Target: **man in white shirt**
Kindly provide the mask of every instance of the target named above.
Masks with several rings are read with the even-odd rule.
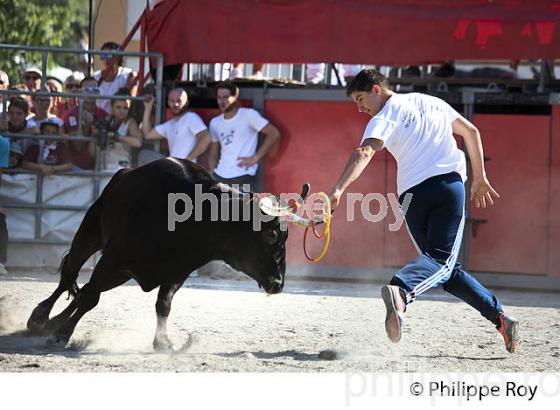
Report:
[[[435,97],[418,93],[398,94],[391,91],[387,79],[375,69],[363,70],[348,84],[346,92],[358,106],[359,111],[371,115],[360,145],[351,156],[330,197],[333,209],[337,207],[342,194],[353,181],[357,179],[371,160],[376,151],[387,148],[397,161],[397,188],[401,205],[407,196],[411,199],[404,218],[419,255],[395,274],[389,285],[382,288],[382,297],[387,310],[385,326],[389,339],[396,344],[400,340],[402,320],[408,304],[425,291],[440,285],[447,291],[468,303],[495,325],[503,337],[507,349],[511,354],[517,350],[519,343],[519,322],[505,315],[496,296],[465,271],[457,260],[464,226],[466,163],[464,153],[458,149],[453,133],[463,137],[471,162],[473,178],[470,195],[476,207],[491,205],[499,196],[487,179],[484,166],[482,142],[477,128],[445,102]]]
[[[143,135],[146,140],[153,140],[166,138],[169,144],[170,156],[196,162],[197,157],[206,151],[211,141],[211,139],[206,126],[198,115],[192,112],[187,112],[188,102],[188,96],[185,90],[181,88],[174,88],[169,92],[167,102],[173,114],[173,118],[152,128],[151,119],[151,112],[153,108],[154,102],[153,98],[144,103],[145,107],[142,126]]]
[[[229,80],[217,84],[216,89],[218,106],[222,114],[212,119],[209,127],[212,140],[209,155],[209,167],[215,178],[221,182],[231,185],[249,185],[252,190],[260,190],[256,176],[260,160],[262,160],[280,138],[279,130],[254,109],[240,107],[238,102],[239,88]],[[264,139],[261,145],[257,148],[259,132],[263,135]]]

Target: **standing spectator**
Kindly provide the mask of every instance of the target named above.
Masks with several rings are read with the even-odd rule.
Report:
[[[62,85],[57,79],[53,78],[49,78],[47,81],[47,89],[52,93],[61,93],[63,90]],[[62,118],[59,112],[59,110],[63,103],[62,97],[58,96],[52,96],[52,113],[61,118]]]
[[[35,67],[28,67],[24,72],[22,76],[22,83],[27,87],[28,91],[36,92],[41,90],[42,80],[42,71]],[[35,108],[32,101],[32,96],[28,95],[26,99],[29,104],[29,112],[35,112]]]
[[[75,72],[68,76],[64,82],[64,91],[68,93],[80,93],[81,88],[80,83],[84,78],[82,73]],[[71,97],[69,98],[65,98],[59,106],[57,115],[64,120],[68,114],[71,110],[78,107],[78,97]]]
[[[257,172],[259,161],[264,158],[273,146],[280,138],[280,134],[277,128],[253,109],[240,107],[238,102],[239,88],[230,81],[220,82],[216,87],[218,105],[222,114],[212,119],[210,123],[210,131],[212,138],[209,159],[209,169],[219,181],[229,184],[249,184],[252,189],[256,189],[258,184],[255,176]],[[264,135],[264,141],[257,150],[259,132]]]
[[[308,83],[314,84],[318,84],[323,82],[325,78],[325,74],[326,64],[323,63],[319,64],[306,64],[306,68],[305,75],[307,84]]]
[[[103,121],[103,130],[97,130],[97,133],[105,131],[108,135],[106,149],[101,150],[101,170],[116,171],[124,167],[132,167],[132,162],[131,147],[138,148],[142,147],[142,134],[136,121],[129,116],[130,100],[111,100],[112,115]],[[128,96],[130,92],[126,87],[118,90],[115,95]]]
[[[8,108],[7,117],[6,113],[2,113],[2,119],[0,122],[0,131],[7,131],[13,133],[38,134],[39,130],[37,125],[33,120],[28,119],[29,111],[29,105],[25,100],[19,97],[12,97],[10,100],[10,105]],[[17,142],[23,151],[32,143],[29,139],[21,139]]]
[[[4,71],[0,70],[0,90],[7,90],[9,86],[9,78],[7,74]],[[4,96],[0,93],[0,113],[4,112],[4,106],[3,101]],[[9,98],[6,98],[6,102],[8,102]]]
[[[35,95],[31,98],[35,107],[36,113],[28,118],[32,120],[39,126],[43,122],[48,121],[55,122],[61,128],[64,124],[63,120],[54,114],[53,113],[53,97],[39,96]]]
[[[72,161],[77,170],[90,170],[94,168],[95,162],[95,141],[74,141],[70,140],[69,145]],[[92,128],[93,124],[101,121],[108,116],[108,113],[96,106],[95,98],[84,98],[82,117],[82,136],[92,136]],[[66,132],[71,135],[78,135],[79,125],[79,107],[74,107],[67,115],[64,122]],[[83,94],[90,95],[99,95],[99,88],[96,80],[92,77],[87,77],[82,80],[80,87]]]
[[[71,160],[67,142],[59,140],[51,140],[47,139],[41,152],[40,145],[36,143],[28,147],[24,154],[24,159],[22,165],[23,168],[39,173],[45,176],[60,172],[69,171],[73,166]],[[51,119],[41,122],[40,129],[42,135],[46,135],[59,136],[61,127],[59,123]]]
[[[111,96],[115,94],[117,90],[124,87],[129,88],[131,96],[136,96],[137,88],[136,84],[137,73],[127,67],[123,67],[124,58],[121,56],[116,57],[110,52],[120,51],[118,43],[110,42],[104,43],[101,49],[107,52],[99,56],[105,64],[105,70],[95,73],[94,78],[98,81],[98,85],[100,89],[100,94]],[[97,106],[110,113],[111,107],[110,100],[104,99],[97,99]]]
[[[169,146],[170,156],[196,162],[197,157],[206,151],[211,141],[211,139],[206,126],[202,120],[197,114],[187,111],[188,105],[188,96],[185,90],[181,88],[174,88],[169,92],[167,102],[170,109],[174,117],[162,124],[152,127],[151,113],[154,105],[154,98],[152,97],[144,103],[145,107],[143,118],[142,127],[143,134],[145,139],[150,140],[165,138],[168,142]]]

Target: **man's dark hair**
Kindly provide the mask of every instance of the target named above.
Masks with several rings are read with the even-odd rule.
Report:
[[[390,85],[386,77],[378,71],[374,69],[363,69],[353,78],[347,86],[346,90],[346,94],[349,98],[353,92],[357,92],[362,91],[371,92],[372,86],[377,85],[385,89],[389,89]]]
[[[227,80],[225,81],[221,81],[217,83],[215,87],[217,92],[218,89],[225,89],[229,90],[232,96],[238,96],[239,94],[239,88],[231,81]]]
[[[117,43],[111,41],[107,41],[109,42],[105,42],[100,49],[105,51],[108,50],[121,51],[120,49],[120,45]],[[118,66],[123,66],[124,62],[124,57],[122,56],[118,56],[117,61]]]
[[[27,101],[22,98],[18,96],[14,96],[16,97],[12,97],[9,99],[10,105],[9,107],[13,107],[21,109],[25,114],[27,116],[29,113],[29,105]]]

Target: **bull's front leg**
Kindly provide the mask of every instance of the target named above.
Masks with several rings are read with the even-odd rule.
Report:
[[[184,279],[179,282],[170,284],[162,284],[160,287],[156,304],[157,323],[153,346],[156,351],[172,351],[173,347],[167,333],[167,319],[169,315],[172,301],[173,298],[178,289],[182,286]]]

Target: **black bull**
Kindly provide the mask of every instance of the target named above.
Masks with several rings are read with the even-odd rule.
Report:
[[[280,293],[284,287],[286,230],[282,230],[278,216],[262,224],[261,231],[254,231],[252,221],[254,214],[249,221],[209,221],[210,201],[203,201],[203,219],[197,222],[193,217],[176,224],[174,232],[168,230],[168,193],[183,193],[194,199],[195,184],[199,184],[202,192],[223,197],[224,186],[217,183],[205,169],[188,161],[165,158],[133,170],[125,169],[115,174],[99,198],[88,210],[72,242],[70,252],[62,259],[60,283],[51,296],[36,307],[28,320],[28,329],[34,333],[51,334],[50,342],[66,344],[82,316],[97,305],[101,293],[116,287],[134,278],[146,293],[160,286],[156,303],[157,325],[153,346],[157,349],[169,349],[171,344],[167,336],[166,323],[173,297],[192,271],[212,260],[223,260],[233,267],[248,274],[268,293]],[[102,256],[95,267],[89,282],[79,289],[75,281],[83,264],[98,250],[102,250]],[[57,299],[67,291],[75,297],[59,315],[49,319],[50,312]],[[229,189],[229,203],[232,208],[247,200],[247,196],[239,196]],[[257,200],[251,193],[248,201]],[[258,210],[250,206],[253,213]]]

